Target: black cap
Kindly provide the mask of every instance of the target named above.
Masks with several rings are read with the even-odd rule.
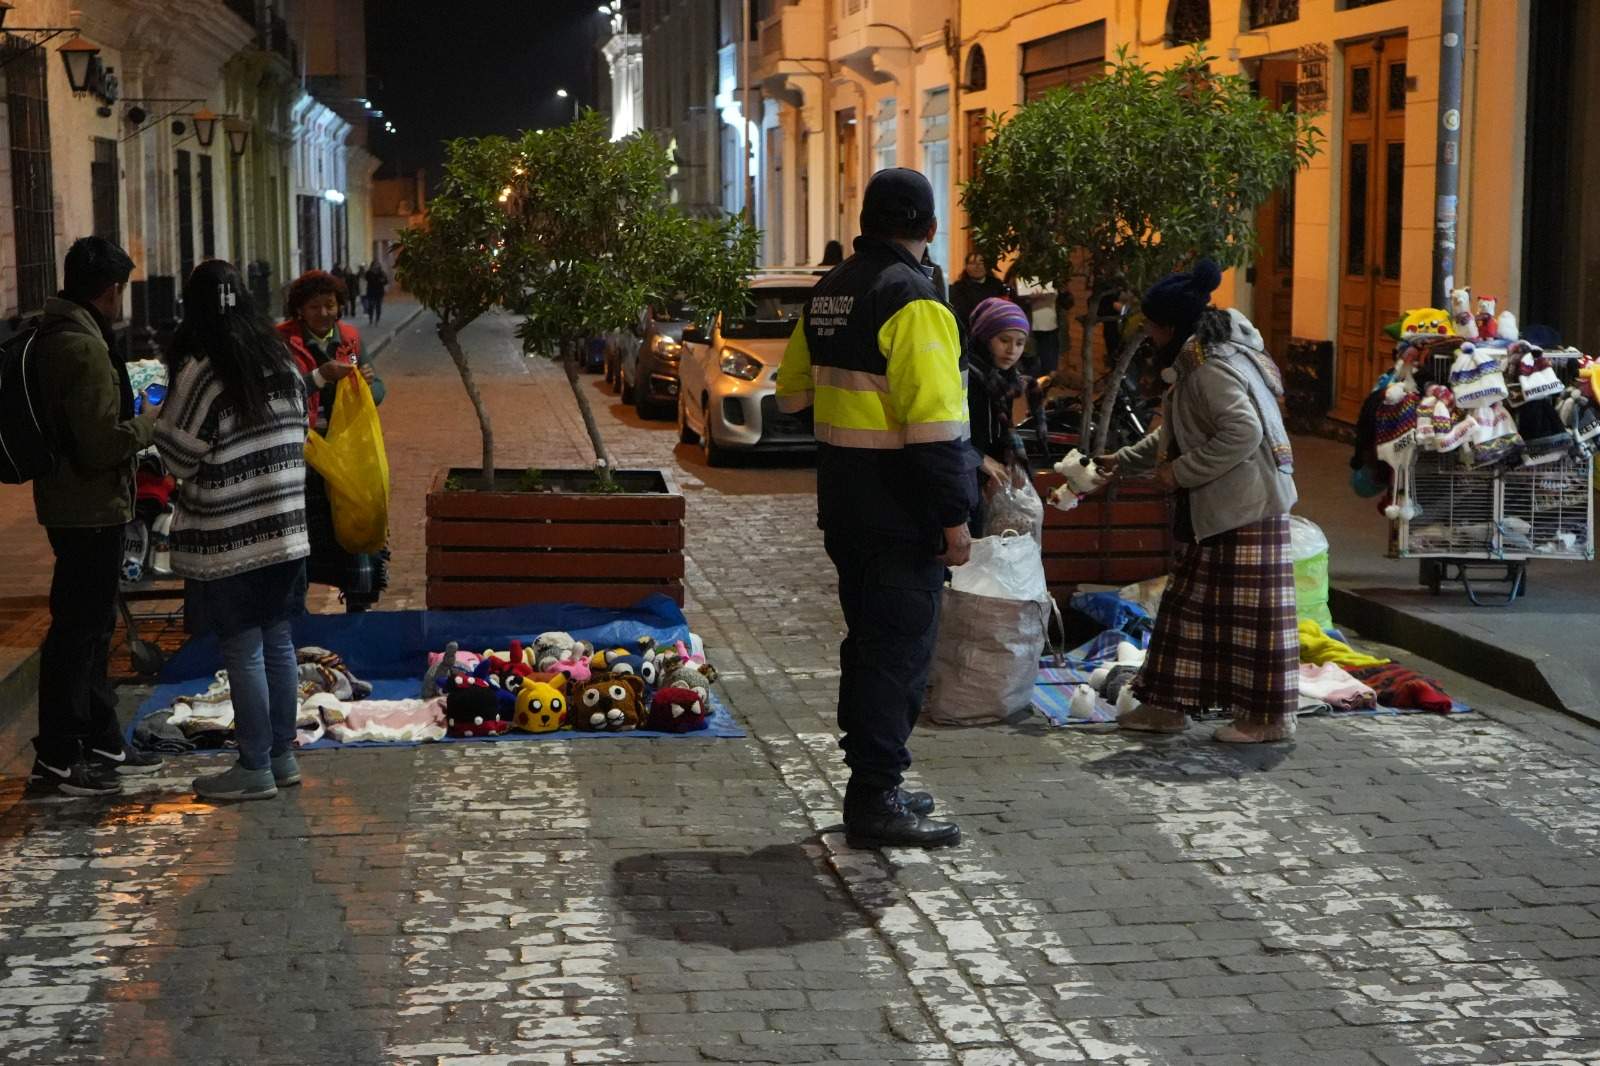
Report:
[[[861,230],[865,233],[894,233],[915,225],[931,224],[935,218],[933,187],[922,173],[908,168],[888,168],[874,174],[866,187],[860,219]]]

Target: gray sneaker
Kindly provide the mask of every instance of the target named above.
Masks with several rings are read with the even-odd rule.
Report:
[[[276,785],[281,788],[300,784],[302,780],[300,768],[296,757],[292,750],[271,758],[271,772]]]
[[[194,791],[199,798],[210,800],[252,800],[269,799],[276,796],[278,791],[270,768],[248,769],[238,763],[222,773],[196,778],[193,782]]]

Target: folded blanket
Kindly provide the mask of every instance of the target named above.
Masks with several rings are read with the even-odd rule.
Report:
[[[1352,676],[1374,689],[1379,705],[1393,708],[1419,710],[1442,714],[1451,714],[1454,707],[1454,701],[1440,689],[1439,684],[1409,668],[1392,663],[1350,669]]]
[[[329,737],[342,743],[363,742],[436,741],[447,735],[443,699],[382,701],[376,700],[344,702],[328,694],[319,694],[306,701],[301,710],[313,709],[320,715]]]
[[[1313,701],[1327,704],[1333,710],[1352,711],[1377,707],[1377,695],[1371,687],[1357,680],[1336,663],[1321,664],[1302,664],[1300,668],[1300,695],[1302,702]]]
[[[1347,644],[1327,635],[1315,621],[1303,618],[1299,623],[1300,651],[1300,662],[1320,665],[1334,663],[1345,668],[1377,666],[1385,664],[1390,660],[1378,658],[1355,651]]]

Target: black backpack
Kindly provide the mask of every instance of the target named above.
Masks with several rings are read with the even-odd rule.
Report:
[[[23,484],[49,472],[56,467],[56,453],[46,427],[39,382],[37,341],[40,331],[35,324],[19,332],[0,345],[0,484]]]

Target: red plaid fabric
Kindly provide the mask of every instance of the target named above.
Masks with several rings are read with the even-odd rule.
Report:
[[[1297,712],[1299,679],[1298,623],[1288,516],[1276,516],[1180,549],[1179,560],[1161,602],[1145,664],[1133,685],[1134,695],[1145,704],[1199,715],[1215,708],[1232,713],[1237,718],[1257,721]]]

